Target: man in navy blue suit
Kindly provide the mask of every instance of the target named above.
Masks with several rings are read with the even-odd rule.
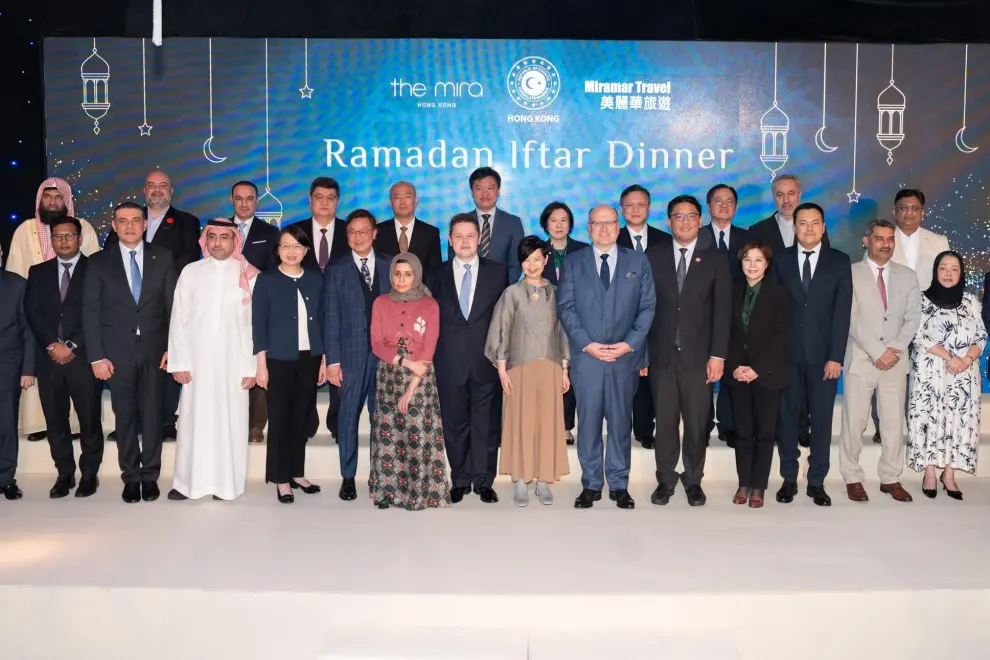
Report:
[[[507,266],[510,284],[517,282],[522,272],[517,256],[518,245],[524,236],[521,219],[496,207],[500,195],[501,177],[497,171],[489,167],[483,167],[475,170],[469,177],[471,194],[476,206],[470,213],[476,216],[480,230],[478,256]],[[449,247],[448,256],[453,257],[454,251],[453,247]]]
[[[801,203],[794,210],[795,245],[786,249],[773,263],[774,272],[789,294],[791,314],[789,328],[788,361],[789,388],[784,392],[778,428],[777,439],[781,475],[785,481],[775,496],[778,502],[790,503],[796,494],[800,452],[798,446],[799,420],[802,404],[806,403],[812,421],[807,493],[818,506],[830,506],[831,501],[822,484],[829,470],[833,409],[848,337],[853,294],[850,258],[846,254],[823,244],[825,226],[823,209],[814,203]]]
[[[340,405],[338,438],[342,483],[339,493],[341,500],[354,500],[356,496],[355,478],[357,466],[358,427],[361,410],[366,404],[372,419],[375,411],[375,387],[378,362],[370,348],[370,329],[372,306],[377,297],[390,291],[390,257],[376,253],[372,248],[376,233],[376,219],[368,210],[358,209],[347,215],[346,232],[349,253],[332,262],[324,271],[325,319],[324,336],[328,381],[340,389]]]
[[[590,508],[599,499],[606,478],[609,486],[609,496],[619,508],[632,509],[636,505],[627,490],[630,465],[632,405],[641,369],[648,366],[646,339],[653,320],[656,304],[653,276],[646,256],[638,251],[618,246],[616,242],[619,234],[618,213],[611,206],[599,205],[590,212],[588,225],[593,247],[569,255],[565,261],[566,276],[559,285],[558,298],[559,318],[571,344],[571,375],[577,400],[578,430],[578,455],[582,470],[582,491],[575,502],[575,508]],[[603,467],[602,421],[609,423]]]

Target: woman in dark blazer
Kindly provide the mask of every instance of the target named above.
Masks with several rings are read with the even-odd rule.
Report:
[[[323,277],[319,270],[301,267],[306,255],[311,248],[309,237],[301,227],[291,225],[282,229],[275,247],[276,266],[258,275],[253,293],[252,310],[254,351],[257,355],[257,384],[268,391],[269,424],[266,469],[266,481],[277,483],[277,499],[284,504],[294,502],[293,489],[301,488],[305,494],[318,493],[321,489],[304,478],[305,452],[309,411],[315,403],[316,390],[326,379],[322,332]]]
[[[788,295],[785,289],[765,276],[774,259],[770,247],[763,242],[748,242],[739,252],[737,257],[746,281],[734,283],[730,340],[723,383],[732,388],[731,397],[737,437],[735,451],[739,487],[733,499],[736,504],[748,503],[751,508],[762,508],[770,474],[782,390],[788,386],[787,360],[788,310]]]
[[[570,237],[574,224],[573,212],[564,202],[554,201],[547,205],[540,215],[540,226],[550,236],[547,241],[548,257],[542,276],[551,284],[557,287],[562,276],[565,257],[569,254],[588,247],[588,243],[576,240]],[[563,395],[564,409],[565,440],[568,445],[574,445],[573,430],[575,426],[576,402],[573,386]]]

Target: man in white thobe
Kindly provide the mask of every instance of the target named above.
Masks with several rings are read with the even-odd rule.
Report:
[[[169,500],[197,499],[209,495],[220,500],[232,500],[244,493],[247,466],[249,389],[255,385],[256,361],[254,356],[251,326],[251,294],[258,271],[242,257],[242,238],[233,222],[221,218],[207,222],[200,240],[204,259],[185,266],[179,277],[174,297],[169,334],[168,370],[183,387],[180,398],[173,486],[168,495]]]

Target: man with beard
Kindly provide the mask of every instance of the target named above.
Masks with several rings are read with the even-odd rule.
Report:
[[[9,272],[15,273],[26,280],[31,267],[56,257],[51,236],[51,227],[71,216],[75,218],[71,187],[65,180],[53,177],[43,181],[37,192],[35,217],[22,222],[13,235],[6,267]],[[35,385],[24,390],[20,398],[20,420],[21,430],[31,442],[47,438],[47,427],[41,404],[38,387]],[[80,252],[86,257],[100,250],[96,232],[90,223],[80,217],[79,221],[82,228]],[[71,418],[72,437],[78,437],[79,423],[74,413]]]

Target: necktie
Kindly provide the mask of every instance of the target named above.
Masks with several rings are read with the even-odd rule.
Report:
[[[367,264],[368,258],[361,258],[361,273],[365,283],[370,291],[372,287],[372,277],[369,269]]]
[[[402,253],[408,252],[409,248],[408,244],[407,227],[400,227],[400,233],[401,233],[399,241],[399,252]]]
[[[246,238],[246,223],[241,222],[237,224],[238,231],[241,235],[242,241],[242,245]]]
[[[635,249],[640,252],[644,252],[642,245],[642,236],[635,236],[636,246],[635,244]]]
[[[610,275],[610,268],[608,264],[608,254],[602,254],[600,258],[601,260],[600,277],[603,285],[606,290],[609,289],[611,276]]]
[[[319,269],[324,270],[329,260],[329,246],[327,238],[327,228],[321,228],[321,236],[319,248],[318,261]]]
[[[810,260],[810,256],[815,253],[812,251],[803,251],[805,258],[802,270],[802,283],[805,293],[809,292],[812,278],[812,274]]]
[[[725,242],[725,230],[720,230],[719,235],[719,239],[718,248],[722,253],[728,253],[728,248]]]
[[[470,292],[472,279],[471,270],[471,265],[465,264],[464,266],[465,272],[462,278],[460,294],[459,295],[459,302],[462,314],[465,320],[469,319],[470,309]]]
[[[877,283],[881,300],[886,312],[888,304],[887,301],[887,296],[885,283],[883,277],[883,267],[878,267],[879,271],[878,274]]]
[[[131,284],[131,291],[135,304],[139,303],[142,287],[142,279],[141,272],[136,259],[136,250],[130,250]]]
[[[481,256],[485,258],[489,258],[491,247],[491,237],[490,214],[482,214],[483,224],[481,234],[480,247]]]
[[[64,302],[66,298],[70,282],[70,273],[71,263],[62,263],[64,270],[61,278],[59,291],[61,301]],[[63,328],[60,320],[57,331],[59,340],[61,339],[63,334]]]
[[[687,248],[679,248],[680,254],[680,258],[677,265],[676,272],[676,280],[679,294],[681,293],[686,277],[687,266],[686,261],[686,256]]]

